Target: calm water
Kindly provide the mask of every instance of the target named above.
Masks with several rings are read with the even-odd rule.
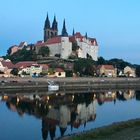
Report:
[[[20,95],[20,93],[14,94],[1,93],[0,96],[0,140],[49,140],[54,138],[58,138],[65,135],[76,133],[105,125],[112,124],[110,123],[117,122],[127,120],[129,119],[140,118],[140,91],[130,90],[124,90],[120,91],[114,91],[98,92],[74,94],[57,93],[48,96],[43,92],[39,94],[37,92],[33,94],[28,95],[28,93]]]

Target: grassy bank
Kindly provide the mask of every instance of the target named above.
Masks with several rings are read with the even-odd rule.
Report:
[[[106,126],[99,128],[91,130],[87,132],[82,133],[73,135],[68,137],[62,138],[64,140],[94,140],[92,139],[97,140],[133,140],[131,139],[136,140],[140,140],[140,119],[136,119],[134,120],[130,120],[125,122],[115,123],[108,126]]]

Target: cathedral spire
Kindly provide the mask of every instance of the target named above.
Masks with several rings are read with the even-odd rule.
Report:
[[[85,37],[87,40],[88,36],[86,31]]]
[[[57,31],[58,30],[57,25],[56,16],[54,14],[54,19],[52,25],[52,29]]]
[[[45,22],[45,27],[43,28],[48,29],[50,28],[50,23],[48,15],[48,12],[47,15]]]
[[[63,22],[63,23],[62,36],[63,36],[67,37],[68,35],[66,28],[65,22],[65,18]]]
[[[73,31],[72,35],[74,36],[75,32],[73,27]]]

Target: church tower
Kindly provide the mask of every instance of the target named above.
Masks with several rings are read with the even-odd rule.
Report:
[[[62,36],[67,37],[68,35],[66,28],[65,21],[65,20],[64,18],[62,31]]]
[[[50,21],[49,20],[48,13],[45,21],[44,30],[44,42],[48,41],[46,40],[50,38],[50,31],[51,33],[50,25]]]
[[[53,19],[52,28],[50,25],[50,21],[48,15],[48,13],[45,21],[44,32],[44,41],[45,43],[48,39],[58,35],[58,31],[56,18],[54,15],[54,21]]]
[[[54,15],[54,19],[52,25],[52,26],[51,30],[52,28],[51,33],[51,37],[57,36],[58,35],[58,31],[56,18]]]

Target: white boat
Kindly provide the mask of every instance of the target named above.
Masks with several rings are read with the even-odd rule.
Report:
[[[54,81],[49,80],[47,81],[48,83],[48,91],[58,91],[59,89],[59,85],[55,83],[54,82]]]

